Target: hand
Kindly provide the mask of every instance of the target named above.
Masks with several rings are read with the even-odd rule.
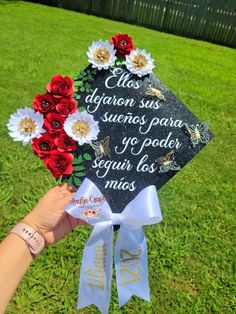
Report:
[[[88,225],[87,223],[82,220],[74,218],[64,211],[64,209],[74,195],[71,188],[69,188],[67,184],[62,185],[54,187],[47,192],[39,201],[33,209],[22,221],[23,222],[30,225],[40,233],[44,238],[47,246],[54,243],[63,238],[70,230],[79,224]]]

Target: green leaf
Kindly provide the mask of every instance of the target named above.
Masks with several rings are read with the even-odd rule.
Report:
[[[76,187],[80,186],[81,182],[82,181],[78,178],[74,176],[73,178],[74,184]]]
[[[81,154],[77,159],[79,163],[82,163],[83,162],[83,158]]]
[[[79,107],[79,112],[82,112],[86,110],[86,108],[82,106],[83,107]]]
[[[79,155],[79,157],[74,158],[72,162],[72,164],[73,166],[79,164],[83,162],[83,158],[82,155]]]
[[[80,89],[81,92],[84,92],[85,91],[85,87],[83,85]]]
[[[74,84],[74,86],[78,87],[83,85],[83,82],[79,80],[80,81],[75,81]]]
[[[77,177],[84,177],[86,174],[83,172],[74,172],[73,175]]]
[[[85,167],[81,165],[77,165],[73,167],[75,172],[77,171],[81,171],[85,170]]]
[[[65,176],[64,174],[61,178],[61,182],[65,182],[67,178],[66,174]]]
[[[67,179],[67,182],[70,187],[71,186],[73,185],[73,178],[71,175],[69,179]]]
[[[92,160],[92,156],[88,153],[85,153],[83,156],[83,158],[87,161],[88,161]]]

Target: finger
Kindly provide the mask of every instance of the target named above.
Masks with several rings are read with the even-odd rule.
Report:
[[[75,192],[76,191],[76,187],[74,185],[68,186],[68,184],[66,184],[62,186],[61,189],[62,191]]]
[[[70,229],[73,229],[74,228],[73,221],[70,219],[68,214],[66,214],[66,218],[69,223],[70,227]]]
[[[65,184],[60,185],[60,189],[63,189],[68,190],[68,188],[69,188],[67,183],[63,183]]]
[[[67,205],[73,198],[75,193],[68,192],[65,194],[64,195],[62,200],[65,205]]]
[[[66,181],[65,183],[59,183],[52,187],[52,188],[66,186],[64,185],[68,185]]]
[[[76,218],[77,220],[77,225],[91,226],[90,227],[92,226],[85,221],[81,219]]]
[[[67,191],[74,192],[76,191],[76,187],[73,185],[69,186],[68,183],[66,183],[63,185],[63,189],[64,187]]]
[[[76,218],[68,214],[67,213],[67,218],[70,222],[70,224],[72,227],[73,228],[79,225],[90,226],[86,221]]]
[[[76,191],[76,187],[72,185],[73,186],[71,186],[67,189],[71,192],[75,192]]]
[[[64,196],[65,195],[69,195],[73,192],[72,189],[70,189],[67,185],[65,186],[59,187],[59,192]]]

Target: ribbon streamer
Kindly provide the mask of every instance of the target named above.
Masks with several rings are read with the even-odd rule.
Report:
[[[102,314],[107,314],[109,309],[111,289],[113,250],[113,238],[114,232],[113,225],[120,225],[116,243],[115,256],[115,263],[117,287],[118,291],[119,305],[121,307],[134,295],[150,302],[148,279],[147,252],[146,240],[142,226],[158,223],[162,220],[162,216],[155,186],[153,185],[144,188],[124,209],[121,214],[113,213],[105,197],[91,180],[85,178],[74,197],[65,210],[74,217],[84,220],[94,227],[92,232],[86,244],[83,255],[80,276],[78,304],[79,309],[89,305],[94,304],[98,307]]]

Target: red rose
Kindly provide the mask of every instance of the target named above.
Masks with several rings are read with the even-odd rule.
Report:
[[[65,119],[65,117],[57,113],[51,112],[47,114],[44,121],[44,128],[51,134],[57,135],[61,133],[63,131],[63,127]]]
[[[56,110],[62,115],[68,116],[68,114],[71,114],[77,111],[76,102],[72,99],[64,98],[60,100],[60,101],[56,106]]]
[[[72,163],[71,165],[73,159],[73,155],[69,153],[63,153],[56,151],[58,150],[53,150],[50,155],[45,158],[44,161],[45,166],[49,169],[52,175],[56,178],[60,178],[61,175],[67,175],[72,173],[73,172],[73,168]]]
[[[114,46],[114,47],[116,50],[116,56],[119,58],[125,59],[125,56],[130,54],[130,53],[134,48],[133,41],[132,43],[132,38],[130,37],[126,34],[121,34],[119,33],[111,38],[110,41]]]
[[[46,89],[47,91],[53,95],[53,97],[58,98],[68,97],[72,95],[74,91],[74,86],[73,81],[70,77],[64,76],[66,77],[62,77],[61,75],[56,75],[52,78],[51,82],[47,84]]]
[[[49,94],[41,94],[43,95],[38,95],[34,98],[33,103],[33,109],[42,113],[42,114],[46,113],[55,109],[55,105],[53,97]]]
[[[54,139],[54,142],[57,147],[58,151],[63,152],[71,152],[75,151],[76,147],[76,143],[75,140],[74,140],[65,133],[61,133],[60,136]]]
[[[49,134],[45,133],[39,138],[34,138],[32,141],[32,148],[35,154],[39,156],[40,158],[44,158],[46,156],[50,154],[50,152],[56,148],[56,146],[54,142],[54,138],[52,138]]]

